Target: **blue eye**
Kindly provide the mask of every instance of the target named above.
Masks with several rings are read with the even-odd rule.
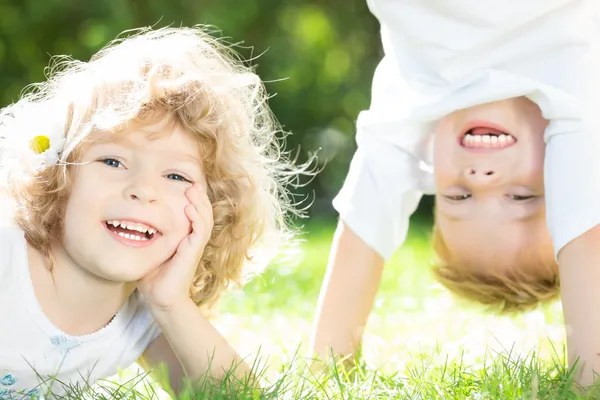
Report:
[[[121,162],[120,162],[117,160],[109,158],[105,159],[103,159],[102,162],[107,165],[112,167],[117,168],[120,166],[121,166]]]
[[[167,177],[169,179],[185,182],[190,182],[189,180],[178,174],[168,174]]]

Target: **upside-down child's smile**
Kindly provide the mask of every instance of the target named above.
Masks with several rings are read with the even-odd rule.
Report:
[[[146,223],[132,221],[130,220],[110,220],[104,221],[104,225],[114,239],[123,244],[134,247],[144,247],[149,245],[152,243],[162,235],[157,229]]]
[[[468,129],[460,139],[461,146],[468,149],[481,149],[496,150],[508,148],[516,143],[517,139],[512,135],[500,129],[489,126],[478,126],[473,128]]]

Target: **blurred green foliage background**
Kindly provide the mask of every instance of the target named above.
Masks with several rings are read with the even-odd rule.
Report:
[[[319,162],[324,170],[300,192],[311,200],[310,216],[335,216],[331,201],[343,183],[355,146],[354,123],[360,110],[368,108],[370,101],[370,89],[373,72],[382,55],[378,22],[370,13],[364,0],[83,0],[0,0],[0,105],[5,106],[16,100],[25,85],[42,80],[51,55],[66,54],[84,61],[123,31],[144,26],[169,26],[208,24],[220,30],[230,43],[239,43],[237,50],[247,59],[260,56],[252,62],[272,95],[271,107],[285,130],[293,133],[288,139],[288,149],[300,149],[300,162],[319,149]],[[431,204],[426,201],[419,210],[421,216],[429,215]]]

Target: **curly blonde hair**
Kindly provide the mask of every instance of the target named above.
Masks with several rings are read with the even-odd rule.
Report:
[[[224,290],[233,282],[240,283],[245,271],[259,272],[291,232],[288,212],[295,212],[286,185],[299,174],[301,167],[294,167],[283,152],[277,124],[267,104],[268,97],[261,81],[230,48],[208,34],[204,27],[143,29],[109,43],[86,63],[66,57],[55,59],[46,82],[30,86],[18,102],[2,110],[0,117],[0,166],[10,194],[16,205],[14,219],[25,233],[26,241],[48,255],[50,238],[60,236],[65,208],[73,175],[73,163],[77,162],[82,144],[97,130],[118,132],[130,123],[149,123],[159,120],[175,124],[196,135],[202,153],[202,166],[208,185],[208,195],[213,206],[214,228],[196,272],[190,294],[197,304],[207,308],[215,304]],[[40,169],[22,169],[22,160],[17,156],[27,151],[32,132],[43,132],[54,127],[67,141],[56,165]]]
[[[512,265],[507,268],[482,268],[483,266],[466,265],[466,261],[456,259],[448,247],[436,224],[434,224],[432,235],[432,245],[437,259],[433,269],[434,277],[453,294],[460,298],[486,306],[490,309],[502,313],[514,313],[530,310],[542,303],[553,301],[559,297],[560,291],[558,264],[544,262],[535,249],[529,254],[522,254],[519,258],[520,265]],[[528,264],[536,265],[533,269],[525,266]],[[527,272],[532,270],[536,272]]]

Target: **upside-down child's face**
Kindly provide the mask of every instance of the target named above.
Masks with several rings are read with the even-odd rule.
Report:
[[[204,178],[201,166],[198,145],[191,134],[180,129],[131,130],[115,134],[99,133],[92,137],[91,144],[85,145],[81,159],[83,165],[77,166],[74,181],[66,209],[63,236],[63,246],[73,262],[99,278],[116,282],[132,282],[138,280],[171,257],[182,239],[190,232],[191,226],[183,208],[189,203],[185,193],[195,182],[203,182]]]
[[[553,263],[553,251],[545,220],[543,169],[545,147],[543,136],[547,123],[536,104],[523,97],[519,97],[482,105],[458,111],[441,119],[436,128],[434,144],[434,165],[436,185],[436,217],[438,229],[452,258],[462,265],[480,268],[491,265],[495,268],[508,268],[525,264],[523,257],[538,258],[537,262],[528,263],[534,267],[542,262]]]

